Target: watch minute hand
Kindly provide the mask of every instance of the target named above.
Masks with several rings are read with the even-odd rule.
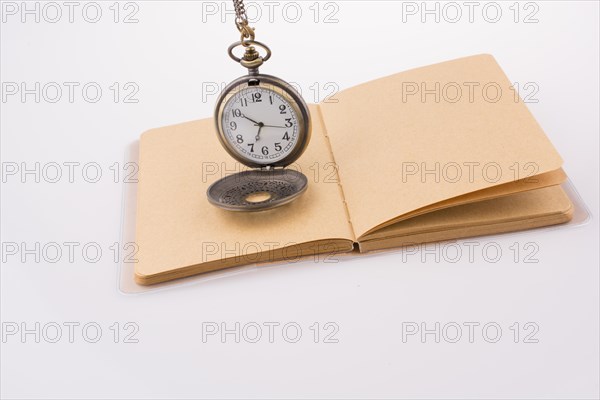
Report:
[[[289,128],[285,126],[280,126],[268,125],[264,124],[263,126],[265,127],[278,128]]]
[[[257,122],[243,114],[242,113],[242,117],[248,120],[249,120],[255,124],[258,125],[261,123]]]

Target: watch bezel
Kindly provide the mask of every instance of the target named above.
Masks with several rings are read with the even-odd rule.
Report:
[[[290,84],[279,78],[269,75],[257,74],[243,76],[233,81],[225,87],[218,98],[215,110],[215,123],[219,140],[225,149],[234,159],[247,166],[252,168],[285,167],[293,163],[303,154],[307,147],[311,136],[311,128],[310,113],[307,105],[300,95]],[[298,118],[298,140],[293,150],[286,156],[278,161],[262,163],[243,157],[227,139],[222,124],[223,112],[229,99],[239,91],[250,88],[251,87],[260,87],[271,90],[284,97],[287,102],[292,106]],[[251,86],[249,83],[259,81]]]

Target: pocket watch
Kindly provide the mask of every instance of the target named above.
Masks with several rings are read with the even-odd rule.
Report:
[[[259,73],[259,67],[271,57],[271,51],[268,46],[255,40],[254,28],[249,27],[242,0],[233,0],[236,11],[236,25],[241,34],[241,40],[231,45],[228,50],[229,56],[248,70],[248,74],[236,79],[224,88],[217,101],[214,118],[218,139],[228,153],[236,160],[253,169],[225,177],[211,185],[207,192],[208,200],[215,206],[232,211],[257,211],[271,209],[291,202],[306,191],[308,180],[301,172],[285,168],[302,156],[310,140],[311,128],[309,109],[299,93],[288,82],[273,76]],[[242,57],[235,56],[234,50],[240,46],[246,49]],[[257,48],[266,52],[263,57]]]

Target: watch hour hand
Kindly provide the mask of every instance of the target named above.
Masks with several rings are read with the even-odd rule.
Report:
[[[259,141],[260,139],[260,135],[261,131],[264,126],[265,125],[262,122],[254,125],[260,126],[259,127],[259,129],[257,134],[255,138],[256,141]]]

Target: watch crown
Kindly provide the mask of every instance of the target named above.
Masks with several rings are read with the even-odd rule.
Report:
[[[263,64],[263,59],[258,52],[254,46],[248,46],[241,60],[240,61],[241,65],[247,68],[252,69],[257,68]]]
[[[254,46],[248,46],[243,57],[244,60],[247,61],[251,61],[255,60],[259,57],[259,53],[256,50]]]

